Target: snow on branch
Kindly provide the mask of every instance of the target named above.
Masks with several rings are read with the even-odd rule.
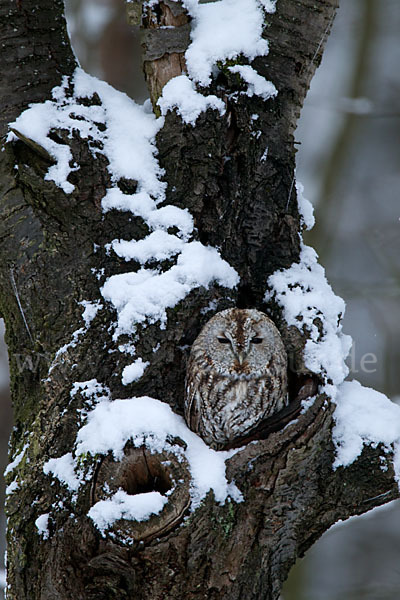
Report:
[[[334,416],[336,425],[333,430],[333,438],[336,449],[336,458],[333,465],[335,469],[341,466],[347,467],[359,457],[365,445],[377,446],[382,445],[385,453],[393,454],[393,463],[397,482],[400,483],[400,407],[389,399],[383,394],[373,389],[362,386],[357,380],[343,382],[339,387]],[[382,462],[382,469],[386,471],[386,466]]]
[[[131,213],[142,218],[152,232],[143,240],[112,240],[105,249],[127,260],[136,260],[144,266],[139,270],[111,276],[101,288],[102,296],[114,306],[118,314],[115,332],[115,340],[123,333],[134,335],[137,324],[160,322],[161,327],[166,327],[166,308],[172,308],[196,287],[206,287],[215,282],[224,287],[234,288],[240,280],[234,269],[221,258],[217,250],[193,240],[193,219],[188,211],[171,205],[158,206],[165,198],[166,183],[162,181],[163,172],[156,158],[155,136],[163,124],[164,118],[157,119],[147,109],[149,103],[139,106],[124,94],[78,68],[71,79],[64,77],[62,85],[53,90],[52,100],[33,105],[11,124],[13,128],[45,149],[55,159],[46,176],[68,194],[73,192],[74,186],[68,180],[69,173],[80,168],[78,164],[71,164],[72,156],[69,146],[53,140],[50,132],[59,129],[69,132],[70,139],[77,133],[87,141],[94,158],[101,152],[107,158],[109,171],[113,185],[107,191],[102,201],[103,212],[114,209]],[[123,383],[128,384],[140,376],[144,369],[137,368],[145,362],[139,357],[123,375]],[[137,181],[136,194],[124,194],[116,184],[122,178]],[[168,257],[174,264],[164,272],[154,266],[154,262],[160,262]],[[60,349],[60,353],[77,342],[79,336],[75,335],[72,342]],[[15,141],[16,135],[10,132],[8,142]],[[167,233],[170,228],[177,229],[175,234]],[[146,267],[147,262],[152,262],[152,268]],[[84,328],[77,333],[86,333]]]
[[[228,483],[225,473],[225,461],[234,454],[235,450],[220,452],[215,451],[208,447],[199,436],[189,430],[182,417],[176,415],[166,403],[149,397],[132,398],[123,400],[111,400],[104,394],[104,387],[92,380],[75,386],[75,393],[83,392],[88,399],[93,393],[93,400],[96,404],[94,409],[87,414],[83,426],[79,429],[72,453],[68,453],[59,458],[51,459],[44,465],[44,472],[52,475],[66,485],[75,500],[77,490],[87,482],[86,462],[88,458],[111,453],[115,460],[122,460],[127,442],[131,441],[135,447],[144,447],[152,453],[161,453],[166,450],[174,453],[179,460],[185,459],[189,466],[191,477],[190,495],[192,511],[196,509],[208,492],[212,489],[217,502],[224,503],[228,497],[237,502],[243,501],[242,494],[233,482]],[[123,490],[119,490],[108,499],[99,501],[93,505],[88,515],[103,534],[119,519],[147,520],[152,514],[158,514],[168,500],[168,495],[162,495],[153,491],[128,496]],[[180,444],[174,444],[173,439],[180,439]]]
[[[208,108],[217,110],[223,115],[225,111],[224,102],[216,96],[204,94],[202,89],[210,85],[212,77],[224,63],[229,62],[228,70],[233,73],[237,73],[248,86],[246,92],[248,96],[258,95],[265,100],[278,94],[275,86],[263,77],[249,64],[243,64],[244,59],[251,62],[258,56],[266,56],[268,52],[268,42],[263,36],[265,21],[265,13],[275,12],[275,1],[267,0],[219,0],[209,3],[202,3],[197,0],[185,0],[183,3],[191,18],[191,42],[185,54],[187,73],[171,79],[164,87],[158,104],[164,116],[169,110],[176,109],[184,122],[194,125],[199,115]],[[232,65],[236,60],[238,65]]]
[[[328,395],[336,404],[334,416],[335,425],[332,433],[336,451],[336,456],[333,468],[346,467],[359,457],[365,445],[377,446],[381,443],[385,453],[392,454],[396,478],[400,483],[400,408],[383,394],[372,389],[364,387],[357,381],[344,381],[350,371],[345,362],[351,348],[352,342],[351,337],[343,333],[341,321],[345,311],[345,301],[335,294],[326,279],[323,267],[318,264],[318,256],[312,248],[304,245],[301,234],[301,248],[300,263],[294,263],[289,269],[276,271],[268,280],[269,289],[265,298],[269,302],[272,298],[281,306],[285,320],[289,326],[295,326],[307,339],[304,349],[304,365],[323,381],[319,391]],[[311,229],[314,224],[311,204],[303,197],[303,186],[297,182],[298,203],[303,223],[306,229]]]
[[[67,194],[74,193],[74,186],[68,179],[71,172],[80,168],[74,164],[69,146],[54,140],[53,131],[61,129],[72,138],[77,134],[86,141],[94,157],[101,152],[107,159],[111,184],[102,201],[102,211],[119,210],[140,217],[150,230],[149,234],[142,240],[110,240],[104,251],[141,264],[141,269],[110,276],[99,289],[105,301],[115,309],[114,340],[119,353],[129,355],[133,362],[122,371],[122,384],[128,385],[142,376],[149,363],[136,354],[134,342],[137,324],[157,323],[164,329],[167,321],[166,309],[173,307],[195,288],[210,286],[214,282],[227,288],[234,288],[240,282],[237,273],[220,255],[217,249],[202,244],[194,238],[193,218],[187,210],[164,204],[166,187],[156,156],[155,136],[165,120],[148,113],[147,105],[138,106],[125,95],[77,69],[71,80],[65,77],[61,86],[54,89],[52,99],[41,105],[33,105],[13,123],[13,128],[45,149],[55,160],[46,176]],[[233,484],[228,484],[225,475],[225,460],[231,453],[217,453],[206,446],[164,402],[147,397],[110,401],[109,394],[94,380],[87,382],[76,382],[72,387],[71,398],[80,393],[86,409],[80,411],[79,418],[81,423],[75,447],[62,457],[50,459],[44,466],[44,474],[52,474],[70,490],[73,500],[93,472],[93,459],[99,453],[119,456],[129,439],[137,446],[145,445],[150,452],[157,452],[165,447],[167,435],[180,436],[186,447],[173,446],[175,452],[187,460],[192,477],[191,494],[192,510],[196,507],[209,490],[213,489],[217,501],[224,502],[228,495],[240,502],[241,494]],[[139,520],[162,509],[167,498],[147,497],[142,502],[151,502],[155,509],[144,515],[139,498],[133,504],[120,495],[96,504],[90,515],[101,530],[120,517]],[[57,352],[56,363],[69,347],[76,346],[85,334],[100,305],[89,301],[82,302],[84,327],[73,334],[73,340]],[[132,194],[123,193],[117,184],[122,177],[138,182],[136,192]],[[131,342],[120,344],[120,334],[128,335]],[[161,268],[158,264],[167,259],[169,263]],[[13,142],[16,135],[10,134],[8,142]],[[88,457],[93,457],[89,468]]]

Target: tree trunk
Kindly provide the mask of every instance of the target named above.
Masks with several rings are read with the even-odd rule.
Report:
[[[167,186],[160,208],[170,206],[189,211],[196,225],[191,239],[216,249],[241,278],[238,287],[231,289],[224,283],[197,284],[167,312],[165,327],[156,319],[136,326],[136,333],[116,335],[116,310],[99,289],[110,277],[141,268],[136,261],[127,262],[106,246],[116,239],[144,240],[150,231],[143,218],[118,210],[102,211],[102,199],[114,184],[104,149],[79,129],[52,128],[51,139],[72,151],[71,165],[80,165],[67,178],[73,189],[64,190],[46,176],[55,161],[50,152],[14,126],[14,141],[5,143],[8,127],[29,104],[50,100],[53,87],[64,84],[66,99],[73,94],[75,61],[68,43],[61,1],[0,0],[2,52],[1,136],[0,311],[6,322],[15,422],[11,443],[12,468],[8,472],[8,599],[125,599],[142,598],[276,599],[292,565],[331,524],[399,496],[391,463],[381,470],[381,448],[367,447],[349,467],[332,470],[334,451],[332,435],[334,405],[323,393],[286,426],[254,443],[247,443],[226,460],[226,478],[240,489],[242,497],[221,503],[211,489],[194,510],[190,503],[191,473],[182,453],[186,442],[173,438],[158,452],[128,442],[118,457],[107,451],[73,456],[84,475],[76,487],[56,475],[51,459],[74,455],[77,435],[92,407],[84,388],[72,384],[96,380],[96,399],[108,394],[112,400],[148,396],[168,404],[176,414],[182,415],[185,368],[190,346],[211,314],[228,307],[255,308],[269,313],[281,329],[289,354],[299,352],[297,341],[292,343],[280,306],[264,299],[269,275],[299,262],[301,221],[296,200],[294,130],[312,75],[319,62],[336,10],[337,0],[278,0],[276,12],[266,15],[265,34],[269,42],[269,54],[255,58],[251,65],[278,88],[277,96],[268,100],[243,94],[243,85],[225,63],[220,66],[206,92],[224,101],[225,113],[210,109],[201,113],[194,125],[184,122],[176,111],[169,111],[157,135],[158,160]],[[145,31],[145,68],[154,108],[166,82],[186,70],[185,56],[191,20],[181,6],[167,0],[142,11],[135,5]],[[165,511],[144,521],[121,519],[104,534],[87,514],[92,506],[106,497],[107,487],[134,495],[145,491],[172,492]],[[134,342],[137,356],[149,363],[142,376],[126,385],[123,374],[133,358],[117,348]],[[308,374],[293,361],[290,370],[290,406],[299,411],[299,390]],[[133,197],[139,186],[136,180],[122,177],[116,182],[121,193]],[[88,302],[98,310],[89,325],[83,327],[82,308]],[[79,105],[102,108],[102,98],[90,93]],[[153,267],[163,272],[170,269],[174,259],[166,258]],[[185,28],[173,40],[162,32]]]

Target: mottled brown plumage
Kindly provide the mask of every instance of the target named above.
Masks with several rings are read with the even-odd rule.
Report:
[[[236,438],[249,434],[260,422],[283,408],[287,403],[287,356],[281,337],[275,325],[265,314],[254,309],[230,309],[218,313],[206,324],[193,344],[188,363],[185,391],[185,418],[189,427],[203,438],[206,443],[216,448],[222,448],[230,443]]]

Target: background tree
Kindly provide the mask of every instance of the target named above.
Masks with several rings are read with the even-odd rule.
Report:
[[[54,362],[50,376],[44,384],[42,378],[48,375],[48,361],[44,359],[39,379],[14,367],[13,389],[16,409],[15,451],[22,450],[28,430],[34,434],[20,465],[19,492],[10,497],[11,538],[11,577],[17,597],[55,596],[114,597],[160,593],[178,597],[192,585],[193,596],[199,591],[212,597],[256,597],[262,593],[275,597],[293,559],[336,519],[360,512],[397,494],[390,470],[369,481],[360,478],[363,470],[379,463],[379,452],[368,451],[349,470],[332,472],[331,411],[322,410],[322,398],[290,428],[240,452],[229,461],[228,471],[244,494],[247,502],[220,506],[210,496],[186,526],[143,548],[122,548],[108,539],[101,541],[86,514],[91,501],[88,484],[69,505],[65,490],[50,489],[41,469],[47,456],[63,456],[71,450],[77,429],[76,411],[86,404],[84,396],[77,394],[70,405],[71,383],[96,378],[110,386],[113,398],[146,393],[166,400],[180,413],[185,356],[182,347],[192,342],[202,323],[210,316],[200,312],[213,301],[213,311],[232,304],[271,309],[264,301],[266,278],[278,268],[286,268],[299,259],[299,217],[294,197],[292,130],[315,62],[332,19],[334,7],[327,2],[318,13],[310,6],[297,7],[299,15],[286,13],[294,8],[282,2],[276,14],[268,15],[270,48],[267,58],[257,58],[254,64],[274,82],[280,91],[273,103],[238,95],[232,102],[231,93],[243,91],[243,84],[223,65],[211,89],[228,103],[224,117],[211,110],[199,117],[195,128],[182,122],[176,114],[170,112],[158,137],[159,157],[168,185],[166,204],[192,210],[201,243],[220,247],[223,258],[241,275],[241,286],[230,293],[217,287],[197,288],[168,317],[167,329],[161,333],[157,326],[147,327],[137,344],[144,359],[152,357],[151,348],[159,342],[160,348],[142,378],[127,390],[119,376],[130,362],[125,355],[109,354],[116,347],[109,331],[113,307],[103,307],[96,316],[87,335],[73,336],[81,324],[82,302],[102,300],[91,270],[109,276],[127,269],[118,257],[93,251],[93,241],[101,248],[117,237],[144,237],[143,223],[115,211],[102,216],[98,206],[110,181],[105,161],[98,152],[95,163],[89,144],[78,137],[79,127],[71,135],[62,128],[50,134],[57,145],[67,142],[81,168],[68,177],[76,191],[65,195],[51,182],[42,180],[53,161],[45,149],[16,129],[20,141],[4,151],[5,171],[4,267],[2,278],[4,312],[12,357],[24,355],[26,344],[34,344],[35,351]],[[46,62],[33,83],[22,73],[24,96],[14,97],[18,76],[11,81],[7,121],[11,121],[28,102],[48,99],[50,89],[73,70],[73,60],[63,43],[62,28],[43,34],[42,17],[60,23],[57,12],[49,15],[42,9],[36,28],[31,21],[29,27],[38,37],[33,59]],[[17,8],[6,24],[25,35],[27,5]],[[51,542],[42,541],[32,525],[37,516],[47,515],[52,506],[49,528],[42,527],[42,537],[50,536]],[[133,195],[137,184],[126,179],[118,183],[122,193]],[[202,548],[222,557],[214,573]],[[300,372],[292,368],[292,400],[301,382]],[[156,67],[148,65],[156,96],[159,92]],[[54,364],[55,353],[70,339],[74,342]],[[258,113],[257,136],[249,129],[250,116]],[[61,577],[67,567],[75,570],[73,582]],[[20,505],[30,507],[29,520],[22,520]],[[160,570],[156,583],[150,570],[155,560]],[[300,466],[311,474],[305,490]],[[39,49],[60,44],[50,56]],[[230,563],[237,554],[238,540],[243,547],[243,556]],[[270,161],[259,167],[267,145]],[[358,498],[369,499],[369,504],[353,507]],[[221,214],[225,217],[217,231],[214,223]],[[64,504],[54,511],[54,502],[62,497]],[[98,98],[91,95],[89,105],[99,105]],[[253,467],[250,478],[246,468],[251,457]],[[17,183],[13,176],[15,159],[18,165]],[[269,191],[270,205],[266,206],[264,189]],[[274,319],[283,319],[276,306]],[[254,582],[256,564],[261,576]],[[229,574],[220,569],[229,563]],[[347,482],[348,499],[342,485]],[[384,491],[384,498],[372,498]]]

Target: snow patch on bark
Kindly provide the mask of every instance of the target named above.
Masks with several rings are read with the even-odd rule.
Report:
[[[48,527],[49,517],[49,513],[44,513],[39,516],[35,521],[35,525],[37,529],[40,536],[45,540],[49,538],[49,531]]]
[[[129,261],[135,261],[143,267],[109,277],[101,289],[102,297],[116,309],[115,341],[122,333],[134,336],[137,324],[158,323],[165,328],[167,318],[166,309],[172,308],[194,289],[202,286],[207,288],[214,283],[233,289],[239,282],[239,277],[232,267],[222,259],[217,250],[193,240],[194,230],[193,219],[188,210],[169,205],[157,206],[165,200],[166,183],[161,180],[163,172],[158,163],[155,136],[164,123],[163,118],[156,119],[144,106],[139,106],[124,94],[78,68],[71,78],[64,77],[61,85],[52,90],[52,99],[42,104],[35,104],[21,114],[11,126],[22,135],[38,144],[54,158],[55,162],[45,175],[68,194],[74,192],[74,186],[68,179],[72,172],[80,167],[72,162],[72,154],[68,144],[54,141],[53,131],[62,130],[71,139],[77,135],[86,140],[94,157],[102,153],[106,158],[112,184],[102,200],[103,211],[120,210],[142,218],[151,233],[143,240],[112,240],[105,249]],[[74,332],[70,341],[58,350],[49,372],[64,359],[64,354],[78,344],[101,306],[99,302],[83,301],[84,312],[82,317],[86,326]],[[136,192],[127,195],[117,186],[121,178],[136,182]],[[122,374],[124,385],[136,380],[138,372],[130,364]],[[216,97],[213,106],[223,111],[223,102]],[[136,356],[136,366],[145,362],[142,357]],[[18,137],[11,132],[7,141],[14,141]],[[160,262],[169,260],[171,264],[160,267]],[[151,263],[151,267],[146,268],[146,263]],[[118,345],[120,351],[125,345]]]
[[[343,333],[341,322],[345,309],[345,302],[335,294],[326,279],[324,269],[319,265],[316,251],[304,244],[301,237],[300,263],[295,263],[288,269],[276,271],[268,280],[269,289],[265,297],[267,301],[274,300],[282,307],[285,320],[289,326],[294,326],[308,338],[304,348],[304,364],[311,371],[324,379],[319,392],[325,392],[336,404],[334,416],[335,424],[332,435],[336,450],[336,455],[333,468],[346,467],[357,459],[366,445],[375,447],[380,444],[384,446],[384,452],[392,455],[396,478],[400,485],[400,408],[383,394],[372,389],[364,387],[357,381],[344,381],[349,371],[345,361],[350,351],[352,342],[351,337]],[[313,208],[303,195],[303,185],[296,183],[298,206],[303,224],[306,229],[311,229],[314,224]],[[387,460],[382,463],[382,469],[387,469]]]
[[[248,83],[248,89],[246,93],[249,97],[257,95],[266,100],[277,95],[278,92],[275,86],[257,73],[251,66],[245,65],[236,65],[228,69],[233,73],[238,73],[244,81]]]
[[[225,111],[224,103],[214,95],[202,94],[200,89],[210,85],[213,74],[217,72],[219,63],[238,60],[242,63],[246,58],[250,63],[258,56],[268,55],[268,42],[263,37],[265,13],[275,13],[275,2],[271,0],[219,0],[202,4],[199,0],[185,0],[184,5],[192,19],[191,42],[185,54],[185,58],[188,74],[175,77],[164,86],[162,95],[158,102],[163,115],[175,109],[184,122],[194,125],[199,115],[209,108],[218,109],[222,115]],[[265,99],[275,96],[277,91],[273,84],[260,75],[249,65],[240,64],[229,67],[232,72],[239,73],[243,80],[248,83],[247,95],[252,96],[256,94]]]
[[[214,109],[219,111],[221,115],[225,113],[225,103],[215,95],[203,95],[196,91],[195,83],[188,78],[185,74],[172,79],[164,86],[162,95],[158,101],[162,116],[170,110],[176,108],[177,112],[185,123],[188,123],[194,126],[199,115],[209,108]]]
[[[379,444],[383,445],[385,453],[394,453],[393,463],[396,479],[400,485],[400,407],[389,399],[383,394],[373,389],[362,386],[357,380],[343,382],[339,387],[335,401],[336,405],[334,417],[336,423],[332,433],[336,449],[336,458],[333,465],[335,469],[341,466],[346,467],[356,460],[366,444],[376,448]],[[387,470],[387,463],[382,463],[382,469]]]
[[[146,520],[152,515],[160,513],[168,500],[167,496],[155,491],[145,493],[137,494],[133,496],[128,494],[122,490],[118,490],[110,499],[102,500],[93,505],[89,511],[88,515],[102,533],[112,526],[116,520],[122,519],[140,521]]]
[[[185,55],[189,75],[191,79],[205,86],[211,84],[211,71],[218,61],[237,59],[241,54],[251,61],[258,56],[265,56],[268,52],[268,42],[262,37],[264,22],[264,14],[262,6],[258,0],[221,0],[204,4],[194,0],[185,0],[185,5],[193,19],[191,35],[191,43]]]
[[[216,501],[223,504],[228,498],[240,503],[244,498],[234,482],[228,482],[225,472],[225,461],[237,451],[215,451],[207,446],[201,438],[189,430],[183,418],[174,413],[168,404],[149,397],[138,397],[112,401],[103,397],[96,405],[87,415],[83,426],[79,429],[72,453],[68,453],[61,457],[50,459],[44,466],[44,474],[51,474],[67,486],[75,498],[80,486],[86,483],[81,457],[112,454],[115,460],[121,460],[124,455],[124,448],[129,440],[137,447],[145,446],[150,451],[156,453],[166,449],[186,458],[191,474],[191,509],[195,510],[209,491],[213,490]],[[102,532],[111,526],[114,521],[120,518],[142,521],[161,511],[168,498],[168,492],[164,495],[140,494],[128,497],[123,491],[117,498],[115,493],[111,500],[97,502],[89,511],[89,515]],[[90,382],[84,382],[90,384],[86,388],[79,383],[75,384],[76,389],[93,389],[97,395],[98,388]],[[184,441],[185,446],[170,444],[173,437]]]
[[[343,382],[348,373],[348,368],[345,362],[351,347],[352,341],[350,336],[343,334],[341,322],[345,309],[345,304],[342,298],[335,295],[325,276],[325,272],[322,266],[318,264],[316,252],[312,248],[302,244],[302,248],[299,263],[294,263],[290,268],[278,271],[269,277],[268,282],[270,289],[265,296],[267,300],[274,299],[283,309],[284,318],[289,326],[294,326],[308,335],[304,351],[304,358],[305,366],[312,372],[324,378],[324,382],[329,388],[329,395],[334,398],[336,394],[336,386]]]

